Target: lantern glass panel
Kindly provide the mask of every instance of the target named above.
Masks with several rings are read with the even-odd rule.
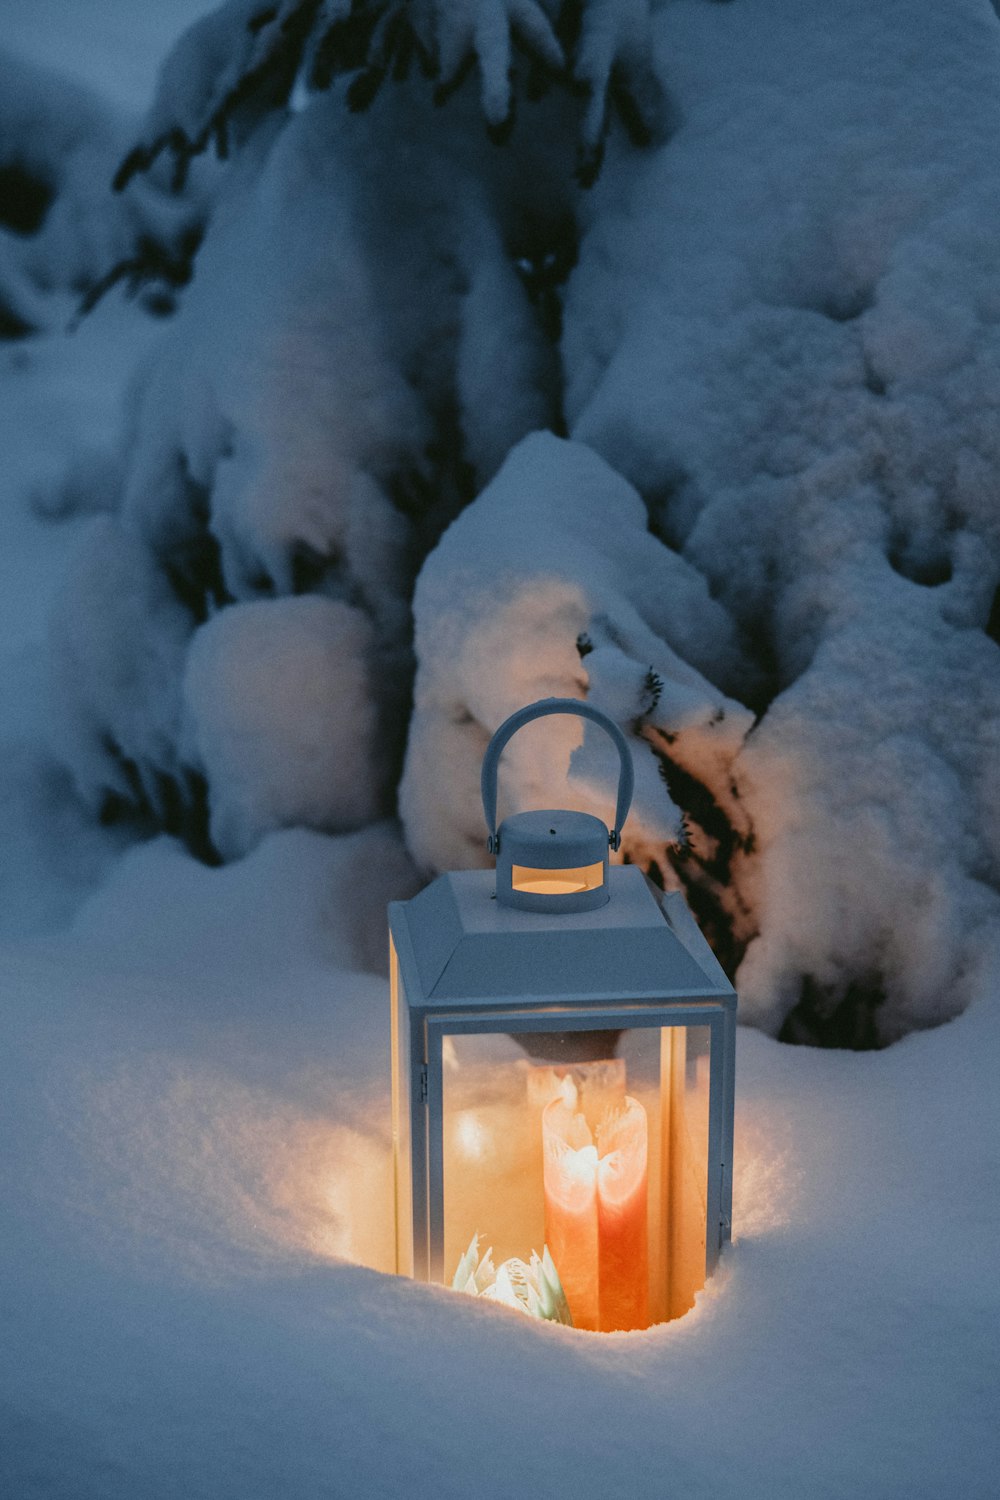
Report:
[[[449,1282],[475,1234],[482,1250],[491,1245],[495,1263],[549,1246],[577,1327],[609,1330],[645,1327],[687,1311],[705,1278],[708,1177],[710,1028],[706,1026],[634,1026],[612,1030],[532,1031],[517,1035],[466,1032],[445,1035],[442,1050],[443,1203],[444,1275]]]

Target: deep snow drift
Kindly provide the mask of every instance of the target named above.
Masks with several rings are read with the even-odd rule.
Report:
[[[528,1323],[521,1315],[342,1264],[341,1256],[384,1270],[390,1253],[386,980],[371,971],[386,888],[406,893],[408,875],[390,834],[376,830],[344,840],[297,831],[271,835],[247,861],[209,872],[163,839],[129,855],[63,938],[4,950],[3,1189],[8,1212],[0,1257],[6,1332],[2,1350],[4,1492],[20,1497],[339,1496],[684,1495],[986,1497],[994,1493],[998,1454],[993,1383],[1000,1323],[993,1248],[1000,1225],[994,1198],[982,1190],[998,1172],[994,1068],[999,970],[980,976],[986,997],[956,1022],[874,1055],[789,1049],[744,1028],[740,1037],[734,1246],[687,1318],[641,1335],[590,1335]]]

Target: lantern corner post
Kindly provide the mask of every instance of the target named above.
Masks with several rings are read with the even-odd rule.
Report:
[[[715,1270],[724,1245],[731,1238],[734,1092],[735,994],[730,988],[716,998],[709,1023],[711,1036],[709,1111],[707,1218],[705,1246],[705,1275],[709,1278]]]
[[[731,1240],[734,1154],[735,1104],[735,1063],[738,997],[734,989],[724,997],[724,1042],[722,1162],[719,1249]]]
[[[427,1253],[425,1279],[440,1283],[444,1281],[444,1150],[443,1041],[441,1029],[428,1024],[425,1014],[421,1019],[422,1061],[420,1072],[420,1104],[425,1141],[425,1168],[424,1219]]]
[[[397,1272],[428,1281],[431,1269],[429,1195],[430,1142],[428,1120],[427,1010],[413,947],[405,902],[392,902],[388,906],[390,958],[393,1142]]]

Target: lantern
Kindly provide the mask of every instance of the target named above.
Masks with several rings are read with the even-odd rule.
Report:
[[[516,1287],[511,1306],[565,1297],[575,1327],[597,1330],[640,1329],[688,1310],[730,1233],[736,995],[677,892],[663,894],[634,866],[608,866],[631,802],[633,775],[629,746],[617,725],[583,701],[549,698],[513,714],[492,737],[482,767],[483,805],[496,869],[444,873],[413,899],[389,905],[397,1271],[475,1291],[481,1285]],[[579,811],[549,810],[521,813],[496,826],[498,762],[510,737],[527,722],[551,714],[575,714],[601,725],[619,749],[620,775],[614,828]],[[494,1277],[475,1274],[480,1249],[488,1247],[501,1267]]]

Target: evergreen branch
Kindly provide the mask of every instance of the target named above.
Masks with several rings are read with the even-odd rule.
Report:
[[[655,711],[659,704],[664,687],[664,679],[650,665],[644,678],[641,696],[642,710],[642,717],[647,717]]]
[[[574,174],[579,185],[586,190],[592,187],[599,177],[605,157],[606,142],[610,127],[610,112],[606,96],[602,102],[598,129],[591,135],[585,134],[579,143],[577,155],[577,161]],[[589,88],[584,91],[589,95],[593,92]]]
[[[169,150],[176,160],[172,188],[176,193],[183,188],[192,159],[205,151],[211,142],[222,142],[228,151],[228,127],[237,112],[256,102],[262,111],[286,106],[298,73],[302,58],[321,0],[301,0],[281,22],[271,45],[260,59],[249,68],[226,93],[193,139],[179,126],[173,126],[149,145],[140,144],[127,154],[113,178],[113,188],[120,193],[137,172],[147,170],[163,150]],[[257,20],[257,32],[269,23],[257,17],[248,24],[252,28]]]
[[[137,173],[147,171],[165,151],[174,158],[173,190],[183,188],[192,159],[213,145],[221,158],[228,156],[232,123],[239,114],[254,116],[285,107],[311,44],[307,82],[313,90],[327,90],[340,77],[350,77],[345,100],[352,113],[369,109],[387,79],[402,83],[410,76],[415,61],[423,77],[434,81],[433,102],[440,106],[461,89],[478,63],[488,65],[471,44],[447,76],[442,78],[441,44],[430,33],[435,20],[439,34],[447,22],[449,0],[432,0],[421,9],[410,0],[353,0],[321,27],[321,0],[287,0],[284,5],[269,4],[251,16],[245,28],[255,41],[248,66],[211,105],[198,130],[174,123],[149,142],[140,142],[123,159],[112,182],[120,192]],[[587,22],[587,0],[564,0],[552,25],[540,0],[501,0],[499,6],[518,65],[519,86],[529,100],[538,100],[556,85],[585,102],[576,172],[578,183],[589,188],[600,174],[612,117],[619,118],[632,145],[647,146],[653,139],[652,111],[644,108],[639,96],[654,98],[659,88],[645,63],[614,58],[586,78],[575,73]],[[515,127],[516,90],[502,119],[488,120],[487,131],[497,144],[509,139]]]
[[[188,284],[193,273],[193,262],[204,233],[203,225],[199,224],[187,228],[179,237],[175,247],[165,246],[147,234],[139,237],[135,254],[118,262],[89,288],[80,301],[75,322],[89,314],[106,293],[119,283],[126,282],[128,295],[134,296],[140,288],[152,282],[159,282],[174,290]]]
[[[653,141],[653,127],[651,122],[645,117],[636,97],[627,85],[621,70],[616,67],[612,71],[609,89],[609,97],[622,123],[631,144],[638,149],[648,147]]]
[[[112,180],[112,187],[115,192],[121,192],[136,174],[148,171],[162,153],[168,149],[177,159],[191,150],[191,144],[185,132],[179,126],[173,126],[150,143],[139,143],[129,151],[117,169]]]
[[[276,6],[271,6],[249,18],[247,28],[251,35],[255,35],[273,22],[278,17],[278,10]]]
[[[476,60],[476,53],[470,49],[464,56],[452,75],[448,78],[439,82],[434,91],[433,98],[434,104],[439,107],[446,103],[453,95],[457,93],[475,68]]]
[[[364,66],[368,57],[372,36],[385,6],[364,7],[354,3],[349,15],[336,18],[320,38],[315,50],[309,81],[313,89],[322,90],[329,88],[335,77],[343,73],[355,72]]]
[[[516,95],[511,92],[507,111],[502,120],[496,121],[487,121],[486,129],[489,138],[496,146],[504,145],[510,138],[513,132],[516,120]]]

